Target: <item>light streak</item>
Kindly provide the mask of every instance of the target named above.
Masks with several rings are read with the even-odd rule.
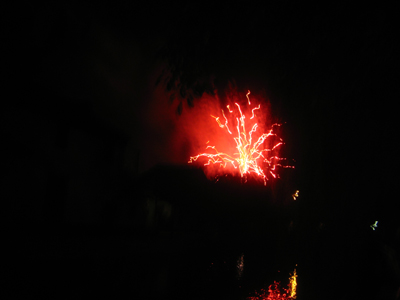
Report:
[[[378,227],[377,223],[378,225],[378,221],[375,221],[375,223],[369,226],[374,230]]]
[[[249,106],[251,104],[250,101],[249,94],[250,96],[250,91],[249,89],[246,95],[246,96],[248,100],[248,101]]]
[[[294,194],[292,194],[293,201],[294,200],[296,200],[299,196],[299,190],[296,190]]]
[[[211,115],[215,120],[220,128],[225,129],[227,134],[232,135],[236,145],[236,152],[232,153],[219,152],[215,146],[207,146],[206,149],[213,149],[212,153],[205,152],[191,157],[187,163],[192,163],[200,159],[207,159],[203,166],[208,166],[212,164],[219,164],[219,166],[225,168],[229,165],[239,172],[241,177],[247,181],[247,176],[251,174],[255,174],[263,179],[265,186],[269,176],[279,178],[277,171],[277,167],[288,168],[294,168],[294,166],[282,165],[280,162],[286,159],[274,155],[275,150],[284,144],[282,139],[278,137],[274,129],[282,125],[276,123],[272,125],[269,131],[255,137],[258,133],[257,130],[260,126],[256,123],[250,125],[251,130],[247,132],[245,121],[246,117],[238,103],[234,103],[236,107],[236,112],[227,105],[228,111],[232,116],[231,118],[235,124],[236,130],[235,134],[228,128],[229,121],[225,114],[224,110],[222,110],[222,115],[226,123],[221,122],[220,117]],[[278,141],[270,148],[266,148],[265,143],[268,138],[276,138]],[[261,104],[251,109],[252,115],[250,120],[255,118],[255,111],[261,109]],[[248,105],[251,105],[250,96],[250,90],[246,94]]]
[[[289,285],[290,296],[292,299],[296,299],[296,295],[297,281],[296,277],[297,279],[296,269],[294,269],[294,271],[290,278],[288,279],[290,280]]]
[[[252,117],[249,119],[253,119],[255,115],[254,116],[254,111],[258,109],[260,109],[260,105],[257,107],[252,109]]]

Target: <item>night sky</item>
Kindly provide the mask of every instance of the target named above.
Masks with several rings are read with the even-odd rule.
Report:
[[[288,3],[257,5],[247,1],[234,1],[216,4],[211,1],[182,4],[146,2],[140,4],[102,1],[98,4],[74,2],[55,4],[16,4],[2,12],[3,90],[1,117],[4,180],[2,189],[9,254],[6,258],[12,292],[61,299],[89,295],[151,299],[244,299],[250,292],[276,280],[282,280],[298,263],[299,299],[351,299],[378,299],[379,288],[368,293],[359,286],[392,281],[400,287],[400,274],[387,277],[396,264],[365,263],[379,251],[365,249],[392,249],[399,258],[398,160],[399,28],[397,7],[372,6],[352,7],[336,4],[307,7]],[[251,181],[243,185],[238,178],[229,177],[216,183],[208,180],[201,169],[186,163],[205,135],[201,121],[202,112],[219,105],[216,97],[222,98],[233,89],[243,94],[249,90],[269,107],[271,122],[283,123],[281,134],[285,142],[283,153],[296,167],[282,172],[281,179],[269,181],[267,187]],[[243,252],[249,268],[239,285],[227,265]],[[364,281],[358,273],[375,273],[377,277]],[[222,265],[215,271],[209,271],[211,262]],[[294,202],[290,196],[298,189],[300,197]],[[379,228],[373,232],[369,226],[378,220]],[[320,296],[327,289],[333,291],[327,296]]]

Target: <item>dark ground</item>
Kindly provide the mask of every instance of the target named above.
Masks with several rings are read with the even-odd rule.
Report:
[[[284,284],[297,263],[298,299],[393,299],[400,282],[398,267],[399,248],[397,132],[398,73],[399,63],[397,7],[298,7],[285,4],[260,7],[238,1],[224,4],[160,5],[149,2],[140,9],[134,4],[88,4],[16,5],[3,11],[3,83],[4,91],[1,121],[4,177],[2,184],[5,261],[5,292],[10,290],[15,298],[39,296],[43,298],[242,299],[254,290],[280,279]],[[296,169],[282,176],[282,180],[265,187],[254,182],[243,184],[233,177],[214,183],[208,181],[200,170],[183,166],[159,164],[148,170],[140,170],[142,148],[134,139],[147,130],[140,126],[138,114],[146,104],[147,80],[160,61],[162,55],[184,74],[181,78],[189,87],[210,75],[215,75],[215,86],[223,90],[229,80],[235,79],[239,90],[264,90],[270,99],[274,113],[288,121],[285,141],[290,147],[286,156],[296,159]],[[244,274],[237,279],[236,260],[244,253]],[[301,196],[294,202],[289,196],[297,188]],[[379,227],[374,232],[370,227],[377,219]],[[181,94],[180,101],[191,101]]]

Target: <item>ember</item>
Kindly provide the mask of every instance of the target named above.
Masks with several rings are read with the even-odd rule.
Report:
[[[232,153],[227,153],[218,151],[215,146],[208,145],[205,149],[212,149],[211,153],[202,153],[191,157],[188,163],[192,163],[200,159],[207,159],[203,166],[208,166],[212,164],[219,164],[221,168],[233,167],[240,175],[247,182],[247,175],[254,174],[262,178],[265,186],[268,179],[267,173],[274,178],[278,178],[277,167],[290,168],[294,168],[293,166],[283,165],[280,162],[286,158],[280,158],[277,154],[277,148],[284,144],[274,131],[275,128],[281,126],[281,124],[274,123],[268,132],[260,135],[257,131],[259,125],[254,120],[250,124],[251,130],[247,132],[245,121],[246,117],[239,104],[235,102],[236,109],[231,109],[228,104],[227,107],[231,119],[236,120],[236,134],[233,138],[236,146]],[[218,126],[225,130],[228,135],[234,135],[229,126],[229,120],[222,109],[222,118],[212,115],[211,116],[217,122]],[[257,110],[261,110],[261,105],[251,108],[251,116],[248,120],[253,120]],[[248,106],[252,105],[249,97],[250,91],[246,94]],[[266,139],[271,139],[271,147],[267,147]]]

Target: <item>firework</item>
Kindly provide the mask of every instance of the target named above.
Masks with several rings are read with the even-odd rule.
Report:
[[[293,274],[290,274],[288,288],[281,287],[279,282],[274,281],[274,283],[269,286],[267,290],[262,288],[259,293],[256,291],[254,296],[248,297],[247,296],[247,300],[291,300],[296,299],[297,277],[296,270],[295,268]]]
[[[278,148],[284,144],[282,139],[278,137],[274,129],[282,125],[275,122],[266,133],[259,134],[259,126],[254,118],[261,109],[261,104],[251,107],[250,95],[250,91],[246,94],[248,109],[251,113],[250,122],[246,124],[246,116],[239,103],[235,102],[233,109],[227,104],[227,115],[222,108],[220,116],[211,115],[215,120],[217,124],[224,132],[232,137],[235,143],[235,149],[231,152],[221,152],[214,146],[208,145],[209,141],[207,143],[206,150],[209,151],[190,157],[188,163],[192,163],[200,159],[205,161],[204,166],[217,165],[224,169],[231,167],[246,181],[248,176],[252,174],[256,175],[263,179],[265,186],[269,176],[273,178],[278,178],[277,167],[290,168],[294,166],[282,165],[280,162],[286,159],[277,156]],[[251,129],[247,131],[246,126]],[[273,145],[268,148],[268,144]],[[266,141],[272,139],[268,142]]]

